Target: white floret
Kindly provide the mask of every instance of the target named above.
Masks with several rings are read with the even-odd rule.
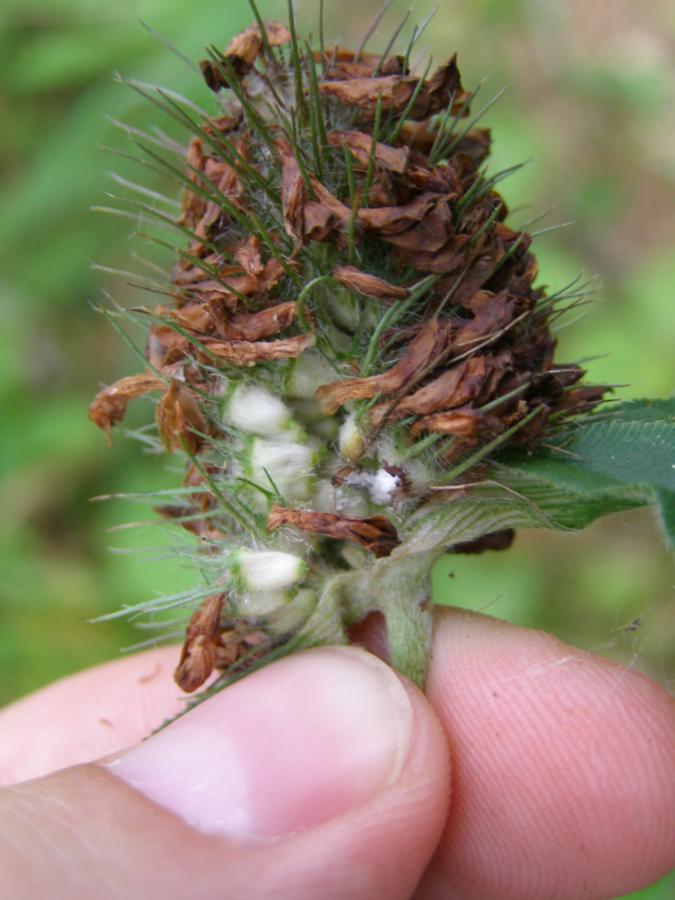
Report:
[[[251,448],[250,459],[251,476],[258,483],[267,488],[271,487],[266,472],[281,493],[290,499],[306,499],[311,486],[311,476],[314,458],[314,452],[311,447],[292,441],[255,439]]]
[[[307,566],[303,559],[293,554],[277,551],[264,551],[258,552],[246,550],[240,550],[237,554],[233,568],[243,590],[254,593],[259,591],[274,592],[291,586],[302,580],[307,575]]]
[[[252,434],[264,436],[275,436],[289,430],[292,426],[293,422],[291,413],[286,405],[276,396],[264,388],[254,385],[241,384],[235,389],[225,407],[224,412],[225,421],[246,434]]]
[[[322,355],[315,350],[308,350],[300,355],[293,365],[285,387],[286,394],[289,398],[298,399],[313,399],[318,386],[331,382],[336,380],[336,373]]]

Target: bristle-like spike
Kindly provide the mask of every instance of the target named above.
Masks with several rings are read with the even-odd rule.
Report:
[[[386,0],[386,1],[376,15],[374,19],[365,31],[362,39],[354,54],[354,59],[358,62],[365,50],[366,45],[378,27],[380,23],[392,5],[395,0]]]
[[[398,118],[391,133],[387,133],[386,140],[387,143],[395,144],[418,99],[423,88],[434,59],[430,57],[422,76],[418,81],[405,108]]]
[[[115,119],[114,117],[108,116],[107,119],[113,126],[123,131],[128,135],[133,135],[172,153],[181,158],[185,158],[186,148],[177,142],[167,138],[167,136],[161,133],[157,133],[153,134]],[[109,147],[105,149],[110,151],[114,149]]]
[[[248,0],[249,6],[250,6],[257,23],[259,30],[265,54],[270,61],[274,61],[274,57],[264,21],[256,3],[255,0]]]
[[[453,140],[449,144],[444,146],[443,153],[444,156],[450,156],[458,145],[468,134],[482,119],[487,112],[498,102],[505,93],[507,88],[503,87],[495,94],[465,126]]]
[[[387,44],[373,73],[373,77],[378,77],[381,71],[382,66],[389,56],[400,34],[410,18],[411,10],[409,9],[397,26],[391,36]]]
[[[194,61],[181,52],[171,41],[147,23],[141,19],[140,24],[150,35],[158,41],[186,66],[192,73],[199,72],[199,68]]]
[[[109,177],[121,186],[147,197],[160,203],[166,205],[180,209],[180,204],[176,200],[154,190],[125,178],[118,173],[113,171],[108,173]]]
[[[324,9],[324,0],[319,0],[319,43],[320,51],[322,55],[325,53],[325,45],[324,24],[325,20]]]
[[[293,69],[295,81],[295,107],[300,118],[304,120],[307,113],[304,91],[304,78],[298,40],[296,32],[295,14],[293,4],[293,0],[287,0],[288,17],[291,36],[291,53]]]

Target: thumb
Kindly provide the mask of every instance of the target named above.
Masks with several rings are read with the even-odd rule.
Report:
[[[55,898],[189,898],[205,900],[227,897],[279,898],[410,898],[435,848],[446,818],[449,794],[447,748],[442,729],[421,693],[402,682],[385,664],[364,651],[351,648],[321,648],[279,661],[212,697],[140,745],[105,763],[74,767],[0,791],[0,868],[15,900],[45,895]]]

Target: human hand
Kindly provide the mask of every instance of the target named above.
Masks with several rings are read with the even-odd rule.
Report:
[[[139,741],[182,706],[168,675],[176,662],[176,647],[137,655],[64,679],[0,712],[0,778],[9,786],[0,791],[0,864],[6,896],[15,898],[210,900],[236,898],[427,900],[586,900],[618,896],[658,878],[675,862],[675,708],[664,691],[643,676],[562,644],[551,637],[462,611],[439,611],[426,698],[371,655],[357,649],[317,649],[275,663],[207,701],[144,743]]]

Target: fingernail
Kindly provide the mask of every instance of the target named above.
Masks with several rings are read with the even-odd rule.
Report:
[[[362,805],[398,778],[408,755],[413,712],[406,692],[395,674],[380,660],[356,648],[319,648],[279,661],[218,693],[108,766],[112,771],[140,792],[203,832],[243,840],[278,838],[321,824]]]

